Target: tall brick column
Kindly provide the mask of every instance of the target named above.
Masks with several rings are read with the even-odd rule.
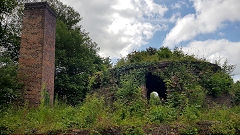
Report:
[[[38,106],[41,102],[41,92],[44,86],[48,92],[50,96],[50,103],[53,104],[54,94],[54,80],[55,58],[55,43],[56,21],[56,14],[52,8],[45,2],[40,2],[38,3],[29,3],[25,4],[25,8],[24,12],[22,33],[20,50],[19,67],[19,76],[20,80],[24,83],[24,98],[28,101],[30,106]]]

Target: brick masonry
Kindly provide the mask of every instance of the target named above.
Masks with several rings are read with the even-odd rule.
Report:
[[[19,67],[19,76],[20,80],[24,83],[24,99],[29,102],[29,106],[38,106],[41,102],[41,92],[44,86],[48,90],[50,97],[50,101],[53,105],[54,93],[54,80],[55,58],[55,44],[56,22],[56,14],[52,8],[45,2],[40,2],[38,3],[29,3],[25,4],[25,8],[24,12],[22,33],[20,50]]]

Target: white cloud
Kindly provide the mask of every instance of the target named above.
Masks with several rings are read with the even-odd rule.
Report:
[[[218,35],[221,36],[221,37],[225,35],[223,32],[219,32]]]
[[[135,48],[137,48],[142,45],[146,44],[146,40],[150,39],[157,30],[165,30],[167,26],[154,23],[151,20],[155,19],[160,20],[168,9],[167,8],[153,2],[153,0],[79,0],[60,0],[64,3],[74,7],[81,15],[83,18],[82,24],[85,29],[89,32],[92,39],[97,42],[100,48],[100,55],[105,56],[117,57],[126,55]]]
[[[228,21],[240,21],[240,15],[239,17],[240,7],[240,1],[238,0],[194,0],[194,7],[196,11],[196,14],[189,14],[178,20],[175,26],[167,35],[164,41],[164,46],[167,46],[171,48],[180,43],[184,41],[187,41],[192,39],[196,36],[200,34],[204,34],[214,32],[223,25],[223,22]]]
[[[181,17],[181,13],[180,12],[176,12],[178,13],[173,14],[169,20],[170,23],[174,23]]]
[[[239,81],[240,81],[240,75],[236,75],[232,77],[234,81],[234,82]]]
[[[170,7],[173,9],[177,9],[181,8],[181,4],[180,3],[176,3]]]
[[[226,59],[229,63],[229,64],[236,65],[236,69],[234,70],[233,74],[237,75],[233,77],[235,80],[240,80],[240,60],[239,62],[240,54],[240,42],[231,42],[225,39],[220,39],[222,40],[214,40],[198,41],[194,41],[190,43],[185,47],[183,47],[183,51],[189,54],[193,54],[198,57],[201,58],[205,58],[209,61],[214,63],[217,60],[221,60],[219,61],[223,63]]]
[[[171,5],[171,8],[174,9],[179,9],[183,7],[183,6],[187,6],[188,8],[188,4],[186,2],[182,1],[179,1]]]

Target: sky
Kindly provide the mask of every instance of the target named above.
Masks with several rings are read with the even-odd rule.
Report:
[[[192,54],[199,58],[204,58],[211,62],[219,61],[222,63],[227,60],[229,64],[237,66],[232,74],[235,81],[240,79],[240,14],[240,0],[59,0],[72,7],[79,12],[82,18],[81,24],[86,31],[89,32],[90,37],[97,43],[100,48],[99,54],[104,57],[110,57],[113,61],[125,56],[134,50],[143,50],[151,46],[155,48],[166,47],[173,49],[176,47],[182,48],[185,53]]]

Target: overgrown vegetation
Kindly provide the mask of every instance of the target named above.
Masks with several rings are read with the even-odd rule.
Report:
[[[173,132],[184,134],[208,134],[212,133],[217,134],[238,134],[240,129],[240,106],[231,107],[231,108],[224,106],[216,106],[212,108],[201,107],[197,105],[191,104],[187,100],[184,106],[180,109],[172,106],[172,104],[162,102],[157,98],[151,98],[151,104],[146,101],[141,95],[141,90],[135,83],[135,76],[127,76],[128,80],[125,78],[121,78],[121,87],[116,91],[117,99],[111,104],[107,104],[108,101],[102,96],[97,94],[89,95],[81,105],[73,107],[57,101],[56,100],[53,108],[46,105],[34,109],[30,109],[26,106],[18,107],[12,107],[5,111],[1,111],[0,124],[1,134],[29,134],[36,133],[34,134],[49,133],[72,133],[70,132],[80,133],[84,131],[87,134],[93,133],[94,134],[133,134],[162,133],[167,134]],[[130,89],[134,91],[134,92],[128,90]]]
[[[0,67],[0,108],[3,108],[7,107],[12,104],[18,102],[20,102],[22,98],[22,94],[21,87],[22,89],[22,84],[19,83],[17,79],[17,73],[16,68],[17,70],[17,65],[11,61],[12,60],[6,57],[0,57],[0,64],[2,64]]]
[[[176,48],[175,48],[173,52],[169,49],[164,47],[159,48],[158,50],[155,48],[150,47],[145,50],[139,51],[134,51],[126,56],[126,58],[120,58],[115,67],[120,67],[124,65],[127,65],[135,63],[153,62],[174,61],[179,60],[198,60],[193,57],[194,56],[185,55],[180,49]]]
[[[97,55],[98,48],[96,43],[93,42],[85,31],[78,25],[81,20],[80,14],[57,0],[50,0],[48,1],[57,12],[56,43],[56,52],[55,103],[53,107],[49,107],[49,100],[47,92],[43,91],[42,94],[43,98],[41,104],[38,108],[28,108],[27,103],[22,102],[21,87],[17,80],[17,62],[19,49],[21,24],[15,23],[17,18],[19,23],[22,15],[22,4],[27,1],[3,0],[0,6],[1,35],[0,58],[0,134],[44,134],[71,133],[94,134],[124,134],[128,135],[159,134],[240,134],[240,81],[234,83],[229,74],[234,67],[225,63],[221,68],[202,59],[197,59],[193,56],[186,55],[179,49],[172,50],[163,47],[158,49],[152,48],[148,48],[142,51],[135,51],[131,53],[125,58],[120,59],[113,69],[111,67],[109,59],[104,59]],[[144,95],[147,89],[143,86],[146,84],[146,75],[150,72],[165,82],[167,99],[152,94],[148,100]],[[8,18],[12,18],[8,23],[2,23]]]

